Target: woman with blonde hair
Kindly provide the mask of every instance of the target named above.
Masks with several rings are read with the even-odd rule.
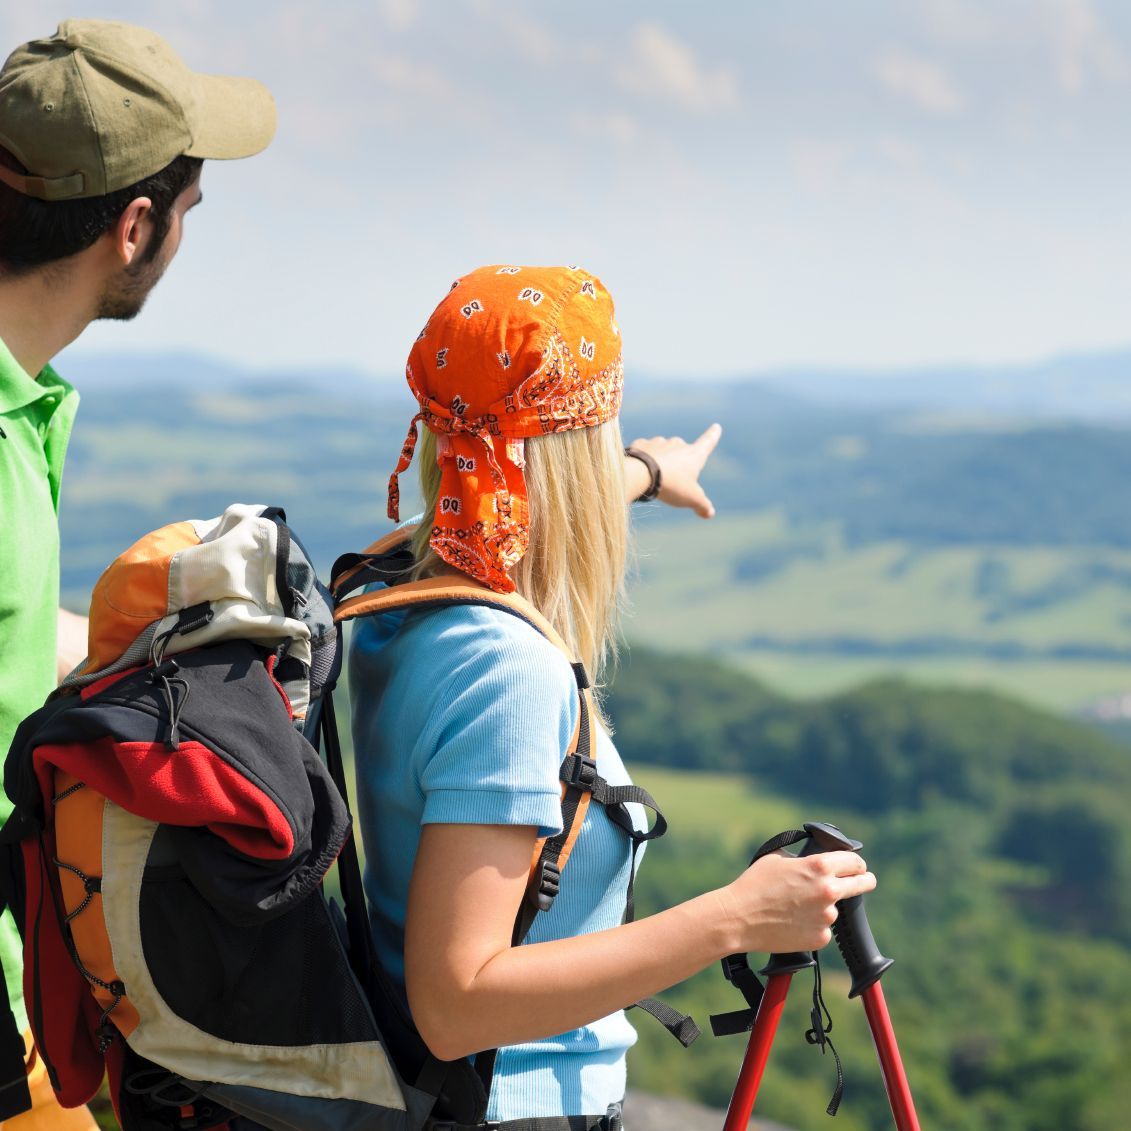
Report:
[[[542,618],[597,685],[615,651],[628,537],[624,452],[618,422],[623,376],[621,345],[610,296],[598,279],[578,268],[491,266],[458,279],[411,349],[406,375],[420,407],[390,485],[390,516],[398,517],[398,476],[413,460],[418,421],[426,426],[420,454],[426,516],[413,537],[413,577],[457,580],[537,611],[527,619],[510,609],[459,602],[359,621],[350,656],[354,740],[372,926],[380,959],[406,997],[416,1028],[439,1060],[473,1057],[490,1065],[488,1121],[505,1129],[619,1128],[626,1055],[636,1036],[622,1010],[732,953],[809,950],[828,944],[837,901],[872,889],[875,881],[856,853],[765,857],[727,886],[641,920],[622,922],[643,824],[627,772],[580,672],[530,621]],[[589,804],[550,910],[524,916],[534,849],[564,828],[560,769],[588,704],[593,708],[597,790],[609,804]]]

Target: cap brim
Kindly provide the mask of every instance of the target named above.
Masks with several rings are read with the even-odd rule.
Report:
[[[273,96],[263,84],[250,78],[204,75],[197,74],[197,126],[192,146],[185,152],[187,156],[213,160],[236,159],[251,156],[261,151],[269,144],[276,130],[276,111]]]

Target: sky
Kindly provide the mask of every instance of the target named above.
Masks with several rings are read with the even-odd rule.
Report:
[[[616,301],[629,366],[658,375],[711,376],[807,365],[878,369],[955,362],[994,364],[1129,345],[1131,276],[1131,5],[1119,0],[703,0],[573,0],[566,6],[504,0],[108,0],[78,10],[45,0],[23,0],[0,8],[0,45],[7,50],[76,14],[143,23],[159,32],[198,71],[254,75],[269,85],[278,103],[279,132],[266,153],[244,161],[206,163],[203,205],[190,215],[181,252],[140,317],[131,324],[95,324],[75,348],[100,352],[197,350],[248,366],[399,374],[416,333],[455,277],[483,263],[579,263],[605,280]]]

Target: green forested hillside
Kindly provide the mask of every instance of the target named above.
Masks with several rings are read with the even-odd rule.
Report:
[[[861,839],[881,887],[868,903],[880,949],[897,960],[884,985],[924,1126],[993,1131],[1088,1131],[1118,1127],[1131,1098],[1131,1082],[1121,1064],[1131,1033],[1131,837],[1122,816],[1131,788],[1131,757],[1090,730],[990,694],[924,690],[894,681],[806,704],[784,699],[737,672],[698,658],[663,656],[637,648],[623,665],[610,700],[619,746],[669,815],[673,831],[650,849],[638,888],[643,909],[656,909],[732,878],[762,839],[806,819],[829,819]],[[828,1126],[823,1110],[834,1079],[832,1065],[802,1041],[809,1006],[807,982],[798,978],[758,1108],[767,1116],[804,1129]],[[690,1092],[709,1103],[725,1104],[741,1061],[743,1041],[705,1037],[687,1053],[644,1021],[633,1071],[637,1086]],[[850,1082],[838,1124],[853,1131],[891,1125],[860,1006],[845,1000],[846,982],[833,977],[827,993]],[[670,999],[700,1015],[739,1007],[738,994],[711,970],[682,987]],[[838,956],[828,955],[827,967],[841,970]]]

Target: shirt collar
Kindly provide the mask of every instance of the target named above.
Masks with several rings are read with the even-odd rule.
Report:
[[[50,398],[57,404],[73,391],[72,387],[58,375],[50,365],[46,365],[36,379],[32,378],[18,363],[4,342],[0,339],[0,412],[11,412],[45,398]]]

